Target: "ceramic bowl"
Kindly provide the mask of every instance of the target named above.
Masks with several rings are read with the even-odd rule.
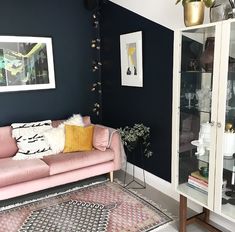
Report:
[[[201,167],[199,171],[200,174],[204,177],[208,177],[209,169],[208,167]]]

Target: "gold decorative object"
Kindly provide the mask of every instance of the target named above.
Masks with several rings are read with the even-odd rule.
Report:
[[[225,131],[227,131],[227,132],[231,130],[233,126],[233,124],[231,123],[226,123],[225,127]]]
[[[203,23],[204,19],[204,13],[205,5],[203,1],[197,1],[193,2],[186,2],[184,5],[184,22],[187,27],[192,26],[199,25]]]
[[[215,0],[204,0],[204,2],[205,6],[209,8],[210,7],[213,5]]]

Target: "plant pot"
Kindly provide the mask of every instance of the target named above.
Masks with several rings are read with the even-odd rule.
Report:
[[[200,1],[196,1],[194,2],[186,2],[184,5],[184,22],[186,26],[186,27],[198,25],[202,24],[204,20],[204,11],[205,7],[204,2]]]
[[[231,5],[229,0],[215,0],[213,5],[210,8],[210,22],[215,22],[219,21],[226,20],[230,17],[233,17],[233,9]]]

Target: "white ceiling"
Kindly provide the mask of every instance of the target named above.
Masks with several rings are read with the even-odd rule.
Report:
[[[175,5],[176,0],[108,0],[130,10],[142,16],[166,27],[173,30],[177,28],[181,28],[185,27],[183,19],[183,8],[181,2],[177,5]],[[209,21],[209,10],[207,7],[206,10],[204,19],[204,23],[208,23]]]

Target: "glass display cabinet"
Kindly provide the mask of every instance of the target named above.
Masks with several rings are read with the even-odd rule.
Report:
[[[186,224],[190,223],[186,218],[186,214],[187,198],[203,206],[203,219],[197,215],[195,220],[218,231],[208,224],[209,212],[213,211],[235,222],[235,20],[229,20],[221,22],[187,28],[175,31],[174,48],[173,102],[172,127],[172,181],[175,188],[180,194],[180,205],[181,209],[180,214],[180,231],[185,231]]]

